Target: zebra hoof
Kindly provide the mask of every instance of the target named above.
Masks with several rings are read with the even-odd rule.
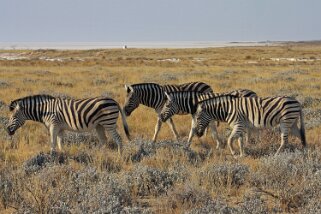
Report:
[[[51,149],[50,154],[52,157],[56,157],[58,154],[58,152],[54,150],[52,150]]]
[[[123,146],[122,145],[118,145],[117,151],[118,149],[118,155],[120,155],[121,156],[123,152]]]
[[[246,154],[242,154],[238,157],[241,158],[245,158],[247,155]]]
[[[190,144],[186,145],[183,147],[185,150],[190,150]]]

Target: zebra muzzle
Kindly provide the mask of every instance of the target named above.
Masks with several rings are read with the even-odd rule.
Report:
[[[131,115],[131,112],[130,112],[125,108],[123,109],[125,114],[127,117]]]
[[[10,136],[14,135],[15,131],[11,130],[10,127],[7,127],[7,132]]]
[[[198,137],[202,137],[204,135],[204,131],[200,131],[198,130],[197,129],[196,134]]]
[[[160,118],[162,122],[166,122],[167,119],[169,119],[165,116],[161,114],[160,117]]]

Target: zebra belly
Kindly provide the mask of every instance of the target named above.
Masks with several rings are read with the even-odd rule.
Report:
[[[96,128],[97,127],[87,127],[79,128],[71,127],[67,126],[69,127],[64,127],[63,129],[68,131],[81,132],[89,132]]]
[[[269,123],[265,124],[261,122],[261,123],[256,122],[258,121],[247,121],[246,124],[247,127],[251,129],[259,129],[272,128],[280,124],[276,122],[275,121],[271,124]]]
[[[60,128],[63,130],[77,132],[89,132],[96,128],[96,126],[99,124],[89,124],[88,126],[85,124],[84,124],[81,126],[71,126],[66,123],[62,124],[59,124]]]

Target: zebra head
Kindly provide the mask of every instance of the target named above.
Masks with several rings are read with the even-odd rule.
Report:
[[[7,131],[9,135],[14,135],[15,131],[19,128],[25,123],[26,119],[26,117],[24,113],[24,108],[21,104],[21,103],[17,101],[12,101],[9,107],[9,109],[12,113],[12,115],[10,117],[9,122],[7,126]]]
[[[172,94],[168,94],[166,91],[165,93],[165,99],[166,101],[162,109],[160,116],[161,120],[164,122],[175,114],[177,114],[179,111],[178,105],[174,95]]]
[[[126,116],[130,116],[131,113],[139,106],[140,102],[140,100],[137,92],[135,92],[134,88],[130,85],[125,85],[125,88],[127,93],[125,101],[124,110]]]
[[[203,136],[206,128],[209,125],[210,119],[207,113],[204,108],[204,103],[200,103],[197,108],[197,110],[195,114],[195,118],[196,122],[194,123],[194,127],[193,127],[196,131],[196,135],[199,137]]]

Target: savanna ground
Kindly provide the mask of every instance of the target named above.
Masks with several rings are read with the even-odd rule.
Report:
[[[290,43],[277,46],[192,49],[125,49],[71,51],[43,50],[24,50],[0,51],[0,211],[7,213],[184,213],[321,213],[321,207],[321,65],[321,43]],[[50,149],[48,131],[40,124],[28,122],[10,139],[4,128],[10,114],[7,106],[11,100],[33,94],[48,94],[65,97],[80,98],[96,96],[110,96],[123,105],[126,93],[123,85],[144,82],[154,82],[162,84],[177,84],[191,81],[203,81],[211,85],[215,92],[224,92],[239,88],[251,89],[261,96],[287,95],[296,97],[302,104],[304,109],[308,150],[303,153],[299,140],[292,138],[284,151],[279,156],[273,156],[280,144],[279,130],[261,132],[246,145],[247,157],[234,159],[226,147],[215,151],[215,144],[208,135],[206,139],[207,144],[201,144],[195,137],[191,151],[183,147],[190,129],[191,116],[175,116],[174,121],[182,139],[178,142],[173,141],[173,136],[167,124],[163,125],[157,143],[150,143],[156,121],[156,113],[151,109],[141,106],[127,119],[133,140],[127,143],[120,122],[118,129],[124,140],[124,149],[122,157],[118,157],[117,150],[112,141],[107,145],[100,145],[94,133],[90,134],[78,134],[68,133],[65,138],[64,151],[53,158],[48,153]],[[220,137],[226,139],[230,129],[223,123],[219,127]]]

